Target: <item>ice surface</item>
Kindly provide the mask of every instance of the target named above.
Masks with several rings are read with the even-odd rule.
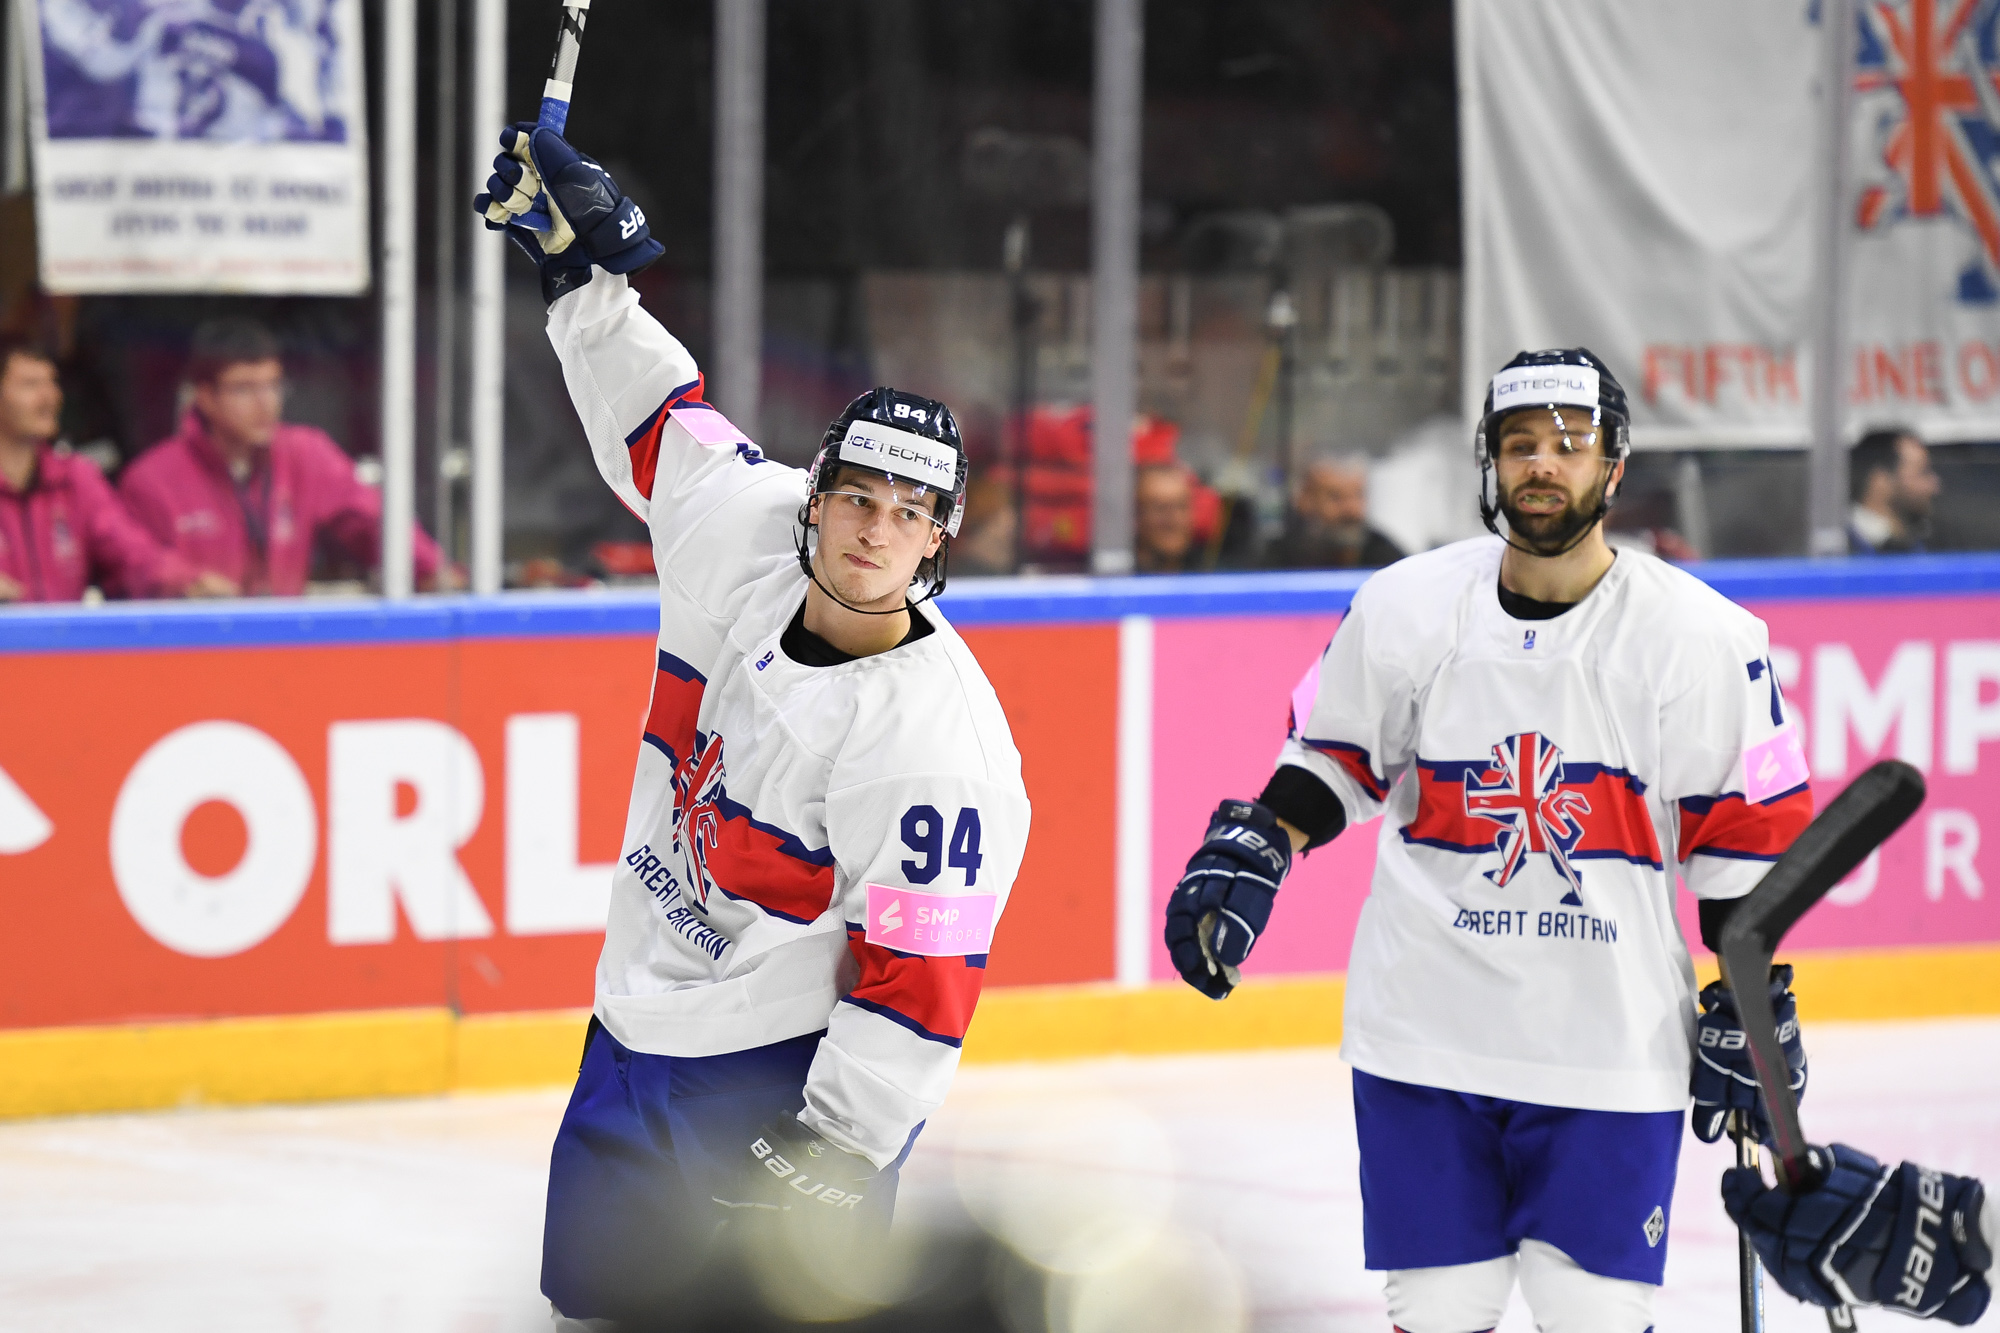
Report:
[[[545,1159],[565,1096],[553,1091],[429,1100],[94,1117],[0,1125],[0,1329],[343,1333],[502,1333],[548,1327],[536,1286]],[[1378,1276],[1360,1269],[1360,1214],[1347,1072],[1330,1050],[966,1068],[906,1169],[908,1209],[956,1193],[962,1182],[1002,1182],[1032,1209],[1034,1189],[1080,1196],[1100,1211],[1151,1218],[1212,1236],[1240,1267],[1255,1329],[1385,1333]],[[1958,1171],[2000,1178],[2000,1020],[1807,1027],[1813,1074],[1803,1113],[1809,1134]],[[1735,1327],[1734,1236],[1715,1194],[1730,1149],[1687,1137],[1674,1213],[1659,1333],[1713,1333]],[[1775,1332],[1824,1329],[1823,1317],[1772,1291],[1769,1326]],[[1862,1326],[1912,1327],[1885,1313],[1862,1313]],[[1518,1304],[1501,1328],[1524,1333],[1533,1326]]]

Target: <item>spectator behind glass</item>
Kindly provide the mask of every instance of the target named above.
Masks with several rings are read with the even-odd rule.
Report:
[[[195,331],[188,374],[194,398],[176,434],[148,449],[124,470],[119,486],[136,518],[198,568],[226,575],[251,595],[298,595],[306,588],[317,543],[368,569],[379,565],[381,496],[356,476],[354,462],[323,430],[282,421],[285,386],[278,342],[263,326],[245,318],[205,322]],[[418,526],[413,532],[415,570],[421,587],[462,587],[458,572],[443,564],[437,545]]]
[[[126,596],[232,595],[235,587],[225,579],[196,573],[189,564],[156,542],[133,520],[93,462],[52,448],[63,400],[52,353],[30,342],[0,339],[0,602],[76,602],[92,584]]]
[[[1193,479],[1183,464],[1144,465],[1135,472],[1134,565],[1137,574],[1178,573],[1191,567],[1194,532],[1194,504]]]
[[[1855,445],[1850,455],[1850,486],[1852,501],[1848,534],[1850,554],[1889,554],[1922,552],[1929,533],[1932,507],[1941,482],[1931,465],[1926,446],[1918,435],[1904,427],[1870,431]]]
[[[1320,458],[1307,467],[1293,495],[1284,533],[1268,560],[1269,567],[1292,569],[1331,568],[1378,568],[1398,560],[1405,554],[1391,539],[1367,524],[1368,460],[1364,455],[1353,454]]]

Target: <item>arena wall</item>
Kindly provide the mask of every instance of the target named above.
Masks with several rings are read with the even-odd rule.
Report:
[[[616,857],[651,661],[655,603],[645,594],[597,593],[379,602],[293,602],[14,610],[0,619],[0,1116],[189,1104],[407,1094],[563,1081],[573,1069],[589,997],[609,861]],[[1312,574],[970,582],[947,594],[947,609],[983,663],[1012,720],[1036,816],[1028,857],[1000,931],[968,1061],[1337,1042],[1345,957],[1374,856],[1374,826],[1304,860],[1284,892],[1245,989],[1218,1006],[1174,983],[1153,923],[1216,798],[1257,791],[1283,738],[1291,691],[1336,625],[1359,578]],[[1924,768],[1932,788],[1925,810],[1795,931],[1801,1009],[1811,1019],[2000,1013],[2000,848],[1982,848],[1983,827],[2000,828],[2000,558],[1980,557],[1695,566],[1695,571],[1772,625],[1773,659],[1823,794],[1881,753]]]

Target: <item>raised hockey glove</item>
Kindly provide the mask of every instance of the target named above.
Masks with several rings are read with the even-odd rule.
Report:
[[[1912,1315],[1967,1326],[1981,1317],[1991,1297],[1986,1275],[1994,1257],[1981,1228],[1984,1187],[1974,1178],[1948,1175],[1907,1162],[1893,1169],[1844,1144],[1811,1150],[1828,1175],[1818,1187],[1797,1197],[1767,1185],[1758,1169],[1738,1166],[1725,1172],[1721,1189],[1727,1212],[1746,1232],[1779,1286],[1796,1298],[1822,1307],[1881,1305]]]
[[[777,1115],[750,1139],[738,1163],[735,1186],[713,1196],[713,1201],[730,1209],[770,1215],[802,1211],[831,1220],[856,1218],[878,1172],[871,1160],[838,1147],[809,1130],[794,1114]]]
[[[1164,939],[1176,970],[1192,986],[1214,1000],[1225,998],[1240,981],[1240,968],[1268,922],[1277,891],[1289,869],[1292,853],[1290,838],[1269,809],[1256,801],[1224,800],[1212,816],[1203,845],[1191,859],[1167,906]]]
[[[1731,1110],[1750,1112],[1760,1142],[1770,1142],[1772,1130],[1757,1083],[1746,1039],[1731,991],[1718,980],[1705,987],[1699,996],[1702,1013],[1698,1019],[1691,1089],[1694,1103],[1691,1119],[1692,1130],[1704,1142],[1715,1142],[1722,1134]],[[1807,1080],[1807,1061],[1800,1038],[1795,999],[1790,989],[1794,969],[1789,965],[1775,965],[1770,972],[1770,996],[1793,1094],[1802,1098]]]
[[[617,184],[595,160],[579,152],[554,131],[523,122],[501,131],[501,147],[485,192],[475,197],[474,206],[490,229],[505,228],[510,239],[539,265],[545,300],[549,302],[588,282],[592,265],[620,274],[636,271],[659,257],[664,249],[650,234],[642,209],[619,191]],[[544,192],[549,200],[550,229],[537,232],[515,224]]]

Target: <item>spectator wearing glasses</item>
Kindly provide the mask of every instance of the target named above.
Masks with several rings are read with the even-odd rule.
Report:
[[[1933,504],[1941,486],[1924,441],[1906,427],[1871,430],[1854,447],[1850,456],[1850,484],[1852,500],[1849,527],[1849,549],[1852,554],[1898,554],[1922,552],[1930,531]]]
[[[137,519],[195,566],[228,577],[249,595],[298,595],[306,589],[316,547],[323,546],[368,569],[379,565],[382,504],[379,491],[357,478],[354,462],[326,432],[282,420],[285,385],[279,344],[266,327],[239,317],[204,323],[195,334],[188,371],[194,399],[176,434],[149,449],[124,470],[120,489]],[[420,587],[463,586],[430,537],[416,526],[414,564]]]
[[[157,542],[133,520],[93,462],[54,447],[63,400],[52,353],[28,340],[0,340],[0,603],[78,601],[92,585],[126,596],[231,595],[235,588],[225,579],[203,574]]]

